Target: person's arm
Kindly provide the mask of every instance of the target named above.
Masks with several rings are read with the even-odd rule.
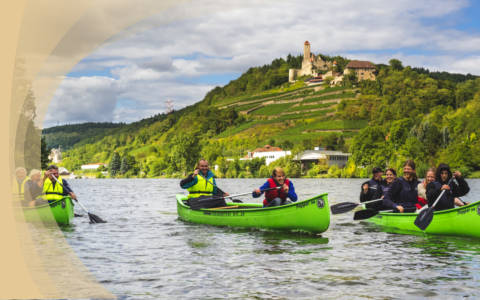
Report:
[[[64,195],[68,195],[72,198],[76,200],[77,198],[75,194],[71,188],[66,180],[62,180],[63,191]],[[60,182],[56,183],[59,184],[59,183]]]
[[[257,198],[261,196],[264,192],[263,192],[264,190],[269,188],[269,183],[268,181],[264,183],[260,188],[253,191],[252,193],[252,197]]]
[[[452,195],[455,197],[461,197],[466,195],[470,190],[468,184],[463,177],[459,176],[455,178],[457,179],[458,185],[454,183],[452,185]]]
[[[294,202],[296,202],[298,198],[296,193],[295,192],[294,186],[292,182],[290,180],[289,185],[289,189],[287,197],[291,199]]]
[[[427,201],[430,208],[441,193],[441,184],[435,184],[435,182],[432,182],[427,185],[426,191]]]
[[[197,184],[198,180],[196,176],[192,173],[193,174],[189,174],[186,178],[181,180],[180,184],[181,188],[186,189],[191,187]]]
[[[387,207],[389,207],[396,210],[398,205],[393,201],[394,197],[394,195],[397,195],[401,190],[401,183],[398,181],[394,181],[392,184],[391,188],[387,191],[383,200],[383,205]]]

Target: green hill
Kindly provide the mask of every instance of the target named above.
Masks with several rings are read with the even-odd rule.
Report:
[[[297,67],[302,57],[289,56],[285,59],[276,59],[269,65],[252,68],[223,87],[218,87],[209,92],[202,101],[178,111],[159,115],[131,124],[92,123],[54,127],[43,131],[50,147],[59,144],[68,149],[64,154],[64,166],[75,171],[82,164],[96,162],[109,163],[116,151],[121,162],[112,175],[131,176],[178,176],[191,169],[198,158],[203,157],[219,166],[218,175],[232,177],[266,176],[270,170],[257,161],[227,161],[226,158],[239,158],[258,147],[268,144],[296,152],[318,146],[352,152],[352,158],[346,169],[333,172],[333,176],[364,176],[373,165],[398,167],[405,158],[416,158],[421,173],[430,165],[444,161],[468,173],[480,170],[480,147],[477,137],[480,126],[480,79],[471,75],[432,73],[424,69],[404,68],[398,60],[392,60],[390,65],[377,65],[378,71],[377,80],[357,83],[346,79],[343,86],[329,87],[321,85],[307,86],[302,79],[292,84],[287,82],[289,68]],[[277,163],[285,165],[292,177],[302,175],[297,164],[287,158]],[[325,58],[340,61],[339,57]],[[349,61],[341,58],[345,65]],[[468,152],[468,158],[461,155]]]

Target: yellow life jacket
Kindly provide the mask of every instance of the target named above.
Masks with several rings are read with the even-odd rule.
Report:
[[[24,200],[24,193],[25,183],[30,179],[27,175],[24,180],[23,180],[21,184],[18,184],[18,182],[16,178],[14,178],[12,188],[12,192],[14,196],[14,200],[15,199],[22,201]]]
[[[57,181],[54,186],[52,182],[49,177],[45,179],[43,187],[43,194],[44,194],[42,198],[49,201],[50,202],[54,201],[59,200],[65,197],[63,193],[63,181],[60,175],[57,179]]]
[[[197,182],[197,183],[191,187],[186,189],[190,192],[189,193],[188,198],[195,198],[204,195],[211,195],[213,194],[214,186],[213,177],[209,178],[207,183],[207,179],[199,174],[197,176],[196,174]]]

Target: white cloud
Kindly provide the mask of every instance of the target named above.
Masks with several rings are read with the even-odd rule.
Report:
[[[124,33],[111,38],[109,42],[75,67],[74,71],[98,70],[107,67],[116,79],[110,82],[96,78],[103,87],[104,98],[115,102],[115,110],[111,113],[103,114],[99,120],[111,119],[116,121],[135,120],[164,110],[164,101],[168,98],[175,101],[177,109],[201,100],[213,84],[185,84],[199,77],[211,74],[244,72],[250,67],[269,63],[275,58],[284,57],[288,54],[301,54],[304,40],[311,42],[313,52],[334,55],[343,54],[350,58],[366,58],[376,63],[385,62],[394,57],[398,58],[408,65],[455,72],[480,74],[477,54],[480,49],[480,35],[463,32],[447,25],[456,22],[454,16],[468,5],[468,1],[424,1],[410,0],[393,2],[376,0],[366,1],[274,1],[262,2],[233,0],[228,2],[228,7],[218,8],[226,3],[212,0],[190,2],[145,20]],[[66,92],[73,91],[84,96],[85,111],[98,105],[96,91],[79,79],[70,79],[60,87],[63,97],[74,98]],[[137,107],[117,105],[115,100],[125,98],[136,103]],[[86,120],[92,120],[94,115],[84,113]],[[65,114],[62,119],[58,117],[60,122],[66,122],[69,116]],[[76,119],[80,120],[80,112],[76,112]]]

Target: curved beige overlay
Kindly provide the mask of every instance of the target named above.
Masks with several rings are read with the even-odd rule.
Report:
[[[2,36],[5,40],[1,60],[2,88],[1,98],[6,109],[2,110],[4,115],[1,119],[5,139],[11,147],[3,147],[3,166],[10,166],[2,174],[3,191],[8,191],[0,205],[0,227],[2,231],[2,245],[0,259],[0,298],[114,298],[114,296],[97,282],[71,249],[57,226],[43,226],[43,223],[30,223],[24,222],[23,212],[11,194],[14,169],[25,166],[27,162],[40,165],[40,143],[38,138],[31,140],[28,132],[30,123],[35,119],[40,125],[54,91],[65,74],[84,57],[113,35],[144,18],[162,11],[179,3],[179,0],[115,1],[81,1],[47,0],[45,1],[13,1],[3,7],[1,17]]]

